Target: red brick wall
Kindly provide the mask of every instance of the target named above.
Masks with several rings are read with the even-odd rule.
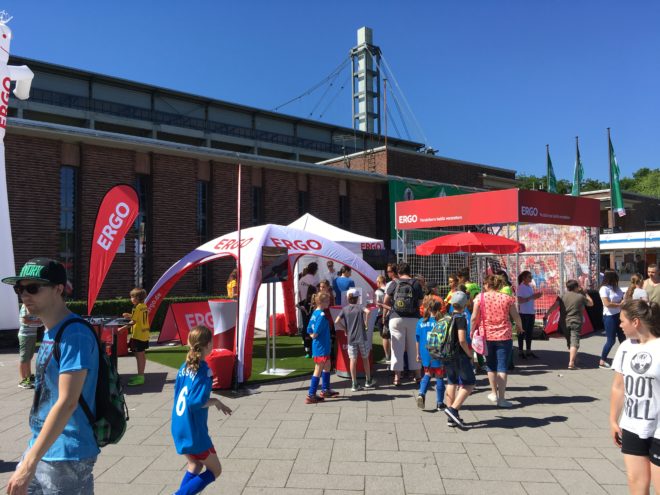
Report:
[[[262,182],[264,190],[265,212],[265,222],[280,225],[286,225],[292,222],[298,218],[298,191],[297,174],[285,171],[269,169],[263,169]]]
[[[352,232],[370,237],[376,237],[376,218],[377,214],[375,202],[376,194],[376,189],[380,184],[364,182],[354,181],[349,183],[348,188],[349,202],[350,214],[349,212],[350,229]]]
[[[56,141],[27,137],[20,137],[9,134],[5,136],[5,158],[9,205],[15,261],[17,273],[27,260],[38,255],[43,255],[56,258],[58,253],[60,143]]]
[[[339,180],[332,177],[309,175],[308,190],[309,188],[309,213],[325,221],[334,225],[339,225]]]

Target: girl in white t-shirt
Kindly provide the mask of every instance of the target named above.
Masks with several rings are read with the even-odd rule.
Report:
[[[604,273],[602,284],[599,292],[603,305],[603,322],[606,334],[606,341],[602,350],[599,367],[607,369],[611,367],[606,360],[617,338],[620,344],[625,340],[625,336],[620,326],[620,316],[621,306],[623,302],[623,291],[618,287],[619,277],[615,271],[609,270]]]
[[[643,289],[644,277],[639,274],[635,274],[631,276],[629,288],[627,290],[624,296],[624,300],[633,299],[642,299],[648,301],[649,299],[647,291]]]
[[[615,444],[620,447],[624,457],[630,493],[647,493],[652,479],[656,493],[660,493],[660,426],[657,421],[660,414],[660,338],[660,307],[657,303],[640,300],[628,300],[621,307],[621,326],[628,339],[619,346],[613,361],[613,369],[616,371],[611,390],[610,411],[610,421],[611,433]]]

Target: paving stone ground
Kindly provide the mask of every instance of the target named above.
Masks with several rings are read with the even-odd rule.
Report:
[[[379,386],[375,391],[351,393],[349,382],[332,375],[333,386],[342,393],[338,398],[315,405],[304,404],[308,379],[296,379],[258,387],[240,396],[223,393],[222,399],[235,411],[230,418],[213,409],[208,423],[223,465],[223,475],[205,493],[299,495],[388,494],[611,494],[628,493],[621,452],[610,441],[608,426],[608,396],[613,371],[597,369],[598,354],[605,340],[601,333],[582,340],[581,370],[566,371],[567,355],[563,338],[533,343],[540,360],[523,360],[509,379],[508,397],[516,406],[510,410],[496,409],[487,399],[487,380],[483,374],[478,377],[478,392],[469,398],[461,416],[472,426],[467,432],[447,427],[444,412],[417,409],[414,399],[416,389],[412,383],[394,389],[385,371],[378,371]],[[127,433],[119,444],[104,448],[95,467],[96,493],[116,495],[126,493],[145,495],[174,493],[184,470],[185,460],[175,452],[169,432],[175,370],[148,361],[146,387],[127,390],[131,417]],[[17,388],[17,350],[0,353],[0,485],[4,486],[26,446],[29,433],[27,419],[33,393]],[[134,371],[134,359],[120,358],[120,371],[128,375]],[[429,392],[430,406],[435,392]]]

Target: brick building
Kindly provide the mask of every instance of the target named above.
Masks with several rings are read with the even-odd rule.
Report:
[[[135,284],[149,288],[171,264],[203,242],[236,229],[238,164],[242,164],[241,221],[243,227],[268,223],[288,224],[307,211],[324,220],[360,234],[389,240],[388,180],[394,176],[483,188],[512,187],[515,171],[441,158],[418,152],[420,143],[388,138],[388,147],[369,149],[377,139],[357,131],[31,60],[12,58],[11,64],[27,64],[36,73],[29,101],[11,100],[5,145],[8,188],[16,267],[38,254],[64,259],[70,269],[75,298],[86,296],[92,229],[99,202],[107,190],[120,182],[136,186],[142,204],[137,224],[127,235],[124,252],[118,253],[98,297],[125,296]],[[171,294],[223,293],[230,264],[219,261],[188,274],[177,284]],[[347,154],[345,137],[351,135],[352,153]]]

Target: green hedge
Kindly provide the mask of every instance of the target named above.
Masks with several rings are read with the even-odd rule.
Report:
[[[151,331],[159,332],[162,326],[168,308],[171,303],[176,303],[205,301],[212,299],[227,298],[226,294],[214,296],[173,297],[168,297],[164,298],[151,324]],[[132,306],[129,298],[118,298],[107,300],[100,300],[96,301],[91,315],[102,316],[120,316],[126,312],[131,312]],[[75,313],[82,315],[86,314],[87,308],[87,301],[76,300],[67,302],[67,307]]]

